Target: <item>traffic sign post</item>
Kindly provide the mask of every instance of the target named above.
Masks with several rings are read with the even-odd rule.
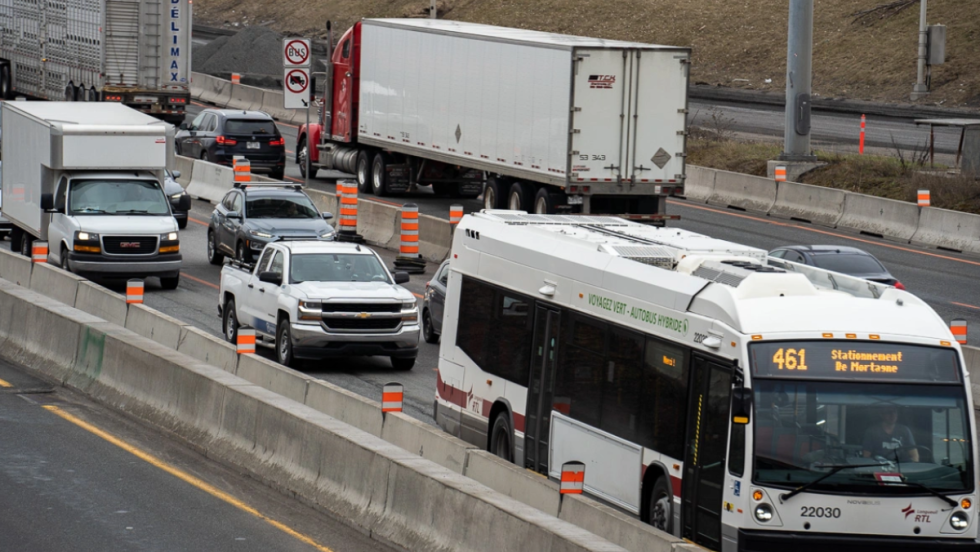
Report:
[[[284,109],[304,109],[306,114],[306,128],[310,125],[309,113],[311,93],[310,87],[311,43],[309,39],[292,37],[283,38],[283,60],[284,72],[283,87]],[[310,148],[314,146],[308,143],[306,159],[306,184],[309,185],[310,163]]]

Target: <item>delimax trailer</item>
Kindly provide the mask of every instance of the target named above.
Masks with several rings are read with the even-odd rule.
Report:
[[[319,122],[299,131],[296,158],[305,172],[308,153],[312,170],[336,169],[356,174],[361,192],[383,195],[404,192],[417,185],[432,185],[437,194],[474,198],[484,190],[484,207],[517,209],[543,213],[583,213],[623,215],[633,219],[663,221],[667,195],[683,192],[685,173],[686,119],[690,49],[571,36],[442,20],[408,19],[366,20],[357,23],[341,37],[328,65],[327,80]]]
[[[0,0],[0,97],[10,99],[19,94],[55,101],[96,101],[119,102],[148,114],[175,124],[183,120],[190,97],[189,85],[191,73],[191,0]]]

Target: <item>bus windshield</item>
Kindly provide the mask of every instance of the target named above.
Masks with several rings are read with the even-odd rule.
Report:
[[[793,489],[827,475],[832,470],[837,471],[808,490],[870,494],[923,494],[923,486],[939,492],[972,492],[972,442],[963,385],[923,385],[846,381],[810,381],[764,378],[753,381],[755,410],[754,425],[755,452],[753,478],[756,483]]]

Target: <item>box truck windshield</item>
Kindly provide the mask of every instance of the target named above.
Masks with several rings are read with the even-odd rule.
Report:
[[[72,180],[69,196],[69,207],[72,215],[119,215],[170,216],[170,210],[164,194],[157,182],[148,180],[108,180],[93,179],[89,180]]]

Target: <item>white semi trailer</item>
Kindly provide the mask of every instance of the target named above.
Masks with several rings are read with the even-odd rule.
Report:
[[[183,121],[186,107],[190,102],[192,0],[0,0],[0,99],[12,99],[16,94],[58,101],[95,101],[118,102],[174,124]]]
[[[308,153],[312,169],[339,169],[356,174],[361,192],[383,195],[403,192],[415,185],[432,185],[435,193],[474,198],[484,190],[484,207],[529,210],[539,213],[571,213],[614,214],[637,220],[663,221],[667,195],[684,191],[687,95],[690,48],[597,39],[442,20],[403,19],[367,20],[355,24],[342,36],[331,58],[321,120],[298,133],[297,156],[303,171]]]

